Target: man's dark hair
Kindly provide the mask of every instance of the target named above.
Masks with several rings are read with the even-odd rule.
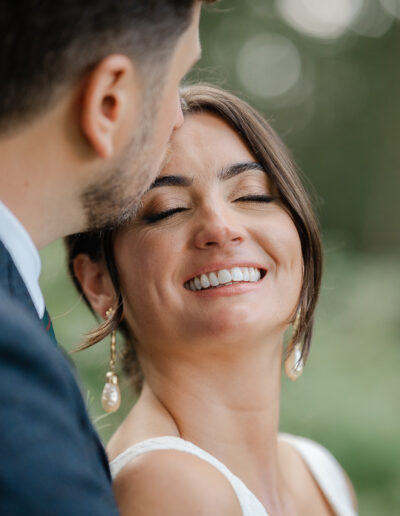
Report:
[[[1,42],[0,65],[0,131],[5,131],[27,121],[42,112],[63,94],[68,86],[75,84],[103,58],[112,53],[123,53],[134,59],[139,67],[151,62],[157,66],[166,61],[176,41],[190,23],[195,0],[2,0],[0,8],[0,26]]]

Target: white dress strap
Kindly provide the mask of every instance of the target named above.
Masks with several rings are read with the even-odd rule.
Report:
[[[340,465],[331,453],[325,448],[319,444],[309,439],[288,434],[279,434],[279,439],[287,442],[295,448],[302,457],[312,474],[337,516],[357,516],[353,506],[352,497],[342,469]]]
[[[264,507],[256,497],[245,485],[240,479],[236,476],[223,464],[217,459],[204,450],[190,442],[174,436],[163,436],[143,441],[131,447],[126,450],[111,462],[110,466],[112,477],[115,478],[118,474],[130,461],[139,456],[152,451],[167,450],[174,450],[186,452],[196,456],[211,464],[229,481],[237,497],[241,507],[243,516],[268,516]]]

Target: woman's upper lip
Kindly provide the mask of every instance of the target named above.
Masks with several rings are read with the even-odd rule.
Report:
[[[209,273],[225,269],[229,270],[235,267],[253,267],[264,271],[268,271],[266,267],[256,262],[252,261],[230,261],[228,262],[214,262],[196,270],[189,276],[184,280],[184,284],[198,276]]]

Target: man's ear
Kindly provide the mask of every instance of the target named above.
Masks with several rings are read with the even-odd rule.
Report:
[[[83,291],[94,311],[98,313],[101,317],[105,319],[107,310],[114,305],[116,297],[114,289],[110,278],[103,263],[92,261],[88,255],[84,254],[79,254],[74,259],[74,272],[81,286]]]
[[[118,54],[112,54],[104,58],[89,74],[84,84],[83,89],[81,109],[81,128],[86,138],[97,154],[103,158],[110,158],[118,148],[122,148],[131,140],[139,108],[141,89],[138,73],[133,61],[126,56]]]

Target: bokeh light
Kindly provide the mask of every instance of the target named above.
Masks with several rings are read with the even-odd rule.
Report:
[[[381,5],[392,15],[398,18],[400,18],[400,0],[380,0]]]
[[[337,0],[328,2],[319,0],[277,0],[277,8],[286,22],[298,31],[314,37],[325,39],[335,39],[341,37],[350,27],[361,11],[363,6],[363,0]]]
[[[279,97],[283,95],[293,88],[298,82],[301,76],[302,70],[302,64],[300,55],[295,45],[285,36],[273,33],[261,33],[250,38],[241,49],[238,55],[237,62],[237,73],[240,81],[249,93],[258,97],[267,99]]]
[[[373,0],[364,0],[364,6],[359,16],[353,24],[352,29],[356,34],[367,37],[377,38],[382,36],[389,30],[393,23],[393,16],[388,11],[384,9],[379,1]]]

